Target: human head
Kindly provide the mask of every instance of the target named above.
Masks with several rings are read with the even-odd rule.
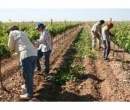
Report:
[[[112,28],[113,27],[113,23],[112,22],[108,22],[107,25],[108,28]]]
[[[99,21],[101,25],[105,23],[105,21],[103,20],[101,20]]]
[[[9,35],[10,31],[19,30],[18,26],[12,25],[14,26],[10,26],[8,29],[7,33],[8,33]]]
[[[42,23],[40,22],[38,23],[37,23],[35,28],[36,30],[40,29],[44,29],[45,27],[46,26]]]

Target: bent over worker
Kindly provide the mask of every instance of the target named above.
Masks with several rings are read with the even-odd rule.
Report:
[[[113,23],[112,22],[108,22],[110,23],[106,23],[108,24],[102,28],[102,38],[104,46],[104,52],[103,56],[104,60],[108,60],[108,56],[110,52],[110,37],[114,35],[110,32],[110,30],[113,26]]]
[[[99,46],[98,44],[98,49],[102,48],[101,45],[101,26],[106,22],[103,20],[101,20],[99,21],[93,25],[91,29],[92,41],[92,50],[96,50],[97,42],[98,40]]]
[[[18,27],[16,26],[11,26],[8,31],[9,36],[8,43],[8,48],[13,51],[14,50],[16,51],[20,58],[20,61],[22,69],[23,72],[22,72],[24,80],[25,80],[25,84],[24,84],[20,87],[26,90],[26,93],[24,95],[20,95],[21,98],[31,98],[33,95],[33,81],[34,71],[35,63],[37,55],[37,52],[34,46],[30,41],[26,34],[24,32],[20,31]]]

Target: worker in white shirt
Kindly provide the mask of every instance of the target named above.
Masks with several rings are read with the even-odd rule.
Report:
[[[101,46],[101,35],[102,37],[101,32],[101,26],[106,22],[104,20],[100,20],[100,21],[94,24],[91,29],[92,41],[92,50],[96,50],[97,48],[96,49],[97,43],[98,40],[98,45],[99,43],[98,48],[99,49],[103,48]]]
[[[34,46],[30,41],[29,39],[24,32],[18,30],[20,29],[16,26],[11,26],[8,31],[9,36],[8,43],[8,47],[11,51],[15,50],[20,57],[20,62],[21,64],[23,77],[25,81],[25,84],[24,84],[20,87],[26,90],[26,94],[22,95],[19,96],[22,98],[31,98],[33,95],[33,80],[35,65],[36,60],[37,56],[37,52]]]
[[[45,27],[46,26],[42,23],[37,23],[36,25],[36,29],[40,34],[40,38],[34,42],[34,45],[39,46],[38,49],[37,54],[38,56],[36,62],[36,71],[40,71],[39,72],[41,71],[40,61],[39,61],[42,56],[43,58],[43,54],[45,59],[44,65],[45,63],[45,69],[43,73],[41,73],[45,76],[47,76],[49,74],[50,68],[50,63],[49,65],[50,61],[50,56],[52,49],[52,41],[51,37],[49,33]]]
[[[106,23],[108,24],[102,28],[102,38],[104,46],[104,52],[103,56],[104,60],[108,60],[109,59],[108,56],[110,52],[110,37],[114,35],[114,34],[111,33],[110,30],[113,26],[113,23],[112,22],[108,22],[110,23]]]

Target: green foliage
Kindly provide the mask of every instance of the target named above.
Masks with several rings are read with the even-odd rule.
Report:
[[[56,75],[52,77],[52,79],[54,82],[54,83],[62,85],[63,84],[65,84],[65,82],[70,80],[73,81],[78,81],[81,74],[82,75],[84,72],[84,67],[82,65],[82,59],[87,58],[85,57],[89,57],[96,58],[95,52],[94,54],[91,50],[91,39],[87,30],[85,29],[83,29],[79,35],[78,35],[76,40],[75,38],[75,42],[71,45],[71,48],[69,52],[67,52],[67,54],[69,57],[68,61],[66,58],[65,62],[66,61],[63,66],[63,67],[59,69]]]
[[[77,56],[81,58],[82,59],[87,58],[85,57],[90,57],[94,59],[98,58],[97,57],[96,54],[92,51],[91,50],[91,40],[88,30],[84,29],[83,28],[81,35],[80,33],[79,42],[75,43],[75,48],[77,52]]]
[[[39,34],[35,28],[36,23],[34,22],[12,22],[8,23],[1,23],[0,26],[1,31],[0,32],[0,43],[2,43],[1,46],[1,51],[0,49],[2,57],[10,56],[9,55],[10,52],[7,49],[7,44],[8,38],[7,31],[10,26],[15,25],[19,27],[19,29],[25,32],[26,32],[27,35],[31,41],[38,39],[39,39]],[[78,25],[80,23],[73,22],[69,23],[71,22],[55,22],[51,25],[48,25],[51,23],[47,23],[46,25],[52,37],[54,37],[58,34],[60,34],[68,29],[69,29]]]
[[[6,58],[11,56],[11,52],[7,50],[7,46],[3,43],[1,43],[0,46],[0,57],[2,58]]]
[[[49,31],[51,36],[54,37],[58,34],[60,34],[65,31],[69,29],[77,26],[78,25],[80,24],[76,23],[71,23],[73,24],[69,23],[53,23],[52,25],[48,25],[47,27]]]
[[[82,65],[80,61],[80,63],[78,62],[73,62],[71,65],[71,73],[79,75],[78,74],[82,75],[80,74],[83,74],[84,70],[83,66]]]
[[[130,22],[118,22],[114,24],[114,28],[112,29],[112,33],[114,33],[114,36],[112,37],[112,41],[121,47],[124,48],[129,52],[130,52]]]
[[[55,81],[53,82],[59,85],[62,85],[66,83],[64,82],[71,80],[71,81],[75,81],[76,79],[75,75],[74,74],[70,74],[68,70],[66,69],[61,69],[61,71],[60,69],[54,77],[53,75],[51,79],[53,80],[51,81]]]

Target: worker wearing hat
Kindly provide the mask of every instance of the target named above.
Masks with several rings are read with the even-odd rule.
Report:
[[[101,45],[101,26],[106,22],[103,20],[101,20],[99,21],[93,25],[91,30],[92,40],[92,50],[96,50],[97,48],[96,49],[97,43],[98,40],[98,45],[99,43],[98,48],[98,49],[102,48]]]
[[[20,31],[18,27],[16,26],[11,26],[10,28],[9,26],[8,32],[9,36],[8,43],[8,47],[11,51],[15,50],[19,56],[20,58],[20,62],[22,69],[23,72],[22,73],[23,77],[25,81],[25,84],[21,85],[21,88],[26,90],[26,93],[24,95],[20,95],[21,98],[31,98],[33,95],[33,82],[34,70],[35,64],[37,53],[37,52],[34,46],[30,41],[26,34],[24,32]]]
[[[45,68],[44,72],[41,73],[45,76],[47,76],[48,75],[50,70],[50,66],[49,61],[52,48],[52,42],[51,37],[49,33],[45,27],[46,26],[42,23],[41,22],[37,23],[35,28],[40,34],[40,38],[34,42],[34,46],[35,44],[37,46],[38,44],[38,48],[37,52],[38,56],[36,62],[36,67],[35,71],[41,72],[41,70],[40,61],[39,61],[41,57],[43,57],[44,55],[45,60],[44,65],[45,63]]]
[[[102,38],[104,46],[104,52],[103,56],[104,60],[107,60],[108,58],[108,56],[110,52],[110,37],[114,35],[110,32],[110,30],[113,26],[113,23],[112,22],[108,22],[107,25],[102,28]]]

